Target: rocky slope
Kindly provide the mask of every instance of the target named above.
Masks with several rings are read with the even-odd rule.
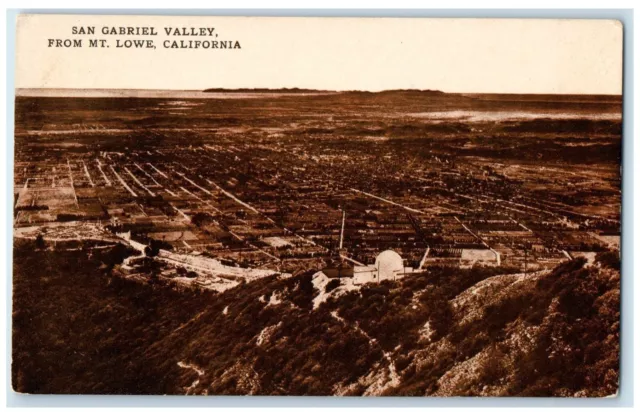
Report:
[[[110,253],[79,258],[77,253],[48,253],[45,261],[34,268],[32,249],[16,247],[14,276],[13,387],[21,392],[160,394],[348,395],[531,396],[607,396],[617,392],[619,354],[619,262],[615,253],[602,253],[590,267],[581,258],[563,264],[551,271],[523,274],[513,270],[491,268],[435,269],[394,282],[354,287],[315,281],[310,273],[283,279],[271,277],[240,285],[221,294],[203,293],[161,282],[145,284],[113,277],[110,267],[99,266],[114,261]]]

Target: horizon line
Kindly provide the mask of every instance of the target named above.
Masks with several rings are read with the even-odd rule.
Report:
[[[592,93],[568,93],[538,92],[534,93],[518,92],[449,92],[437,89],[403,88],[396,88],[380,90],[353,89],[349,90],[308,88],[296,87],[278,87],[274,88],[264,87],[236,87],[232,88],[218,87],[209,87],[202,89],[177,89],[169,88],[165,89],[157,88],[103,88],[99,87],[85,88],[63,87],[14,87],[14,95],[18,96],[17,92],[21,90],[55,90],[78,91],[146,91],[151,92],[156,91],[189,92],[214,93],[217,91],[205,91],[208,90],[220,90],[221,93],[226,91],[231,92],[239,90],[268,90],[273,91],[296,90],[335,93],[347,93],[351,92],[372,93],[379,93],[400,91],[411,92],[431,92],[447,94],[476,94],[499,95],[520,95],[543,96],[547,95],[558,96],[594,96],[623,97],[622,93],[618,94]]]

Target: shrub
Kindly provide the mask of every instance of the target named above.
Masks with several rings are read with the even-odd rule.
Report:
[[[327,284],[325,287],[325,292],[328,293],[330,292],[341,285],[340,279],[331,279]]]
[[[595,258],[596,262],[599,262],[602,266],[610,268],[616,270],[620,270],[620,255],[619,251],[604,251],[597,254]]]
[[[36,248],[40,249],[44,249],[46,246],[46,244],[44,238],[42,234],[38,234],[35,240],[35,242]]]

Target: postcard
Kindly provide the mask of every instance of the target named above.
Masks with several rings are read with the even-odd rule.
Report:
[[[622,94],[622,24],[612,20],[378,18],[56,15],[19,15],[16,38],[13,232],[12,387],[17,393],[174,395],[615,397],[619,389]]]

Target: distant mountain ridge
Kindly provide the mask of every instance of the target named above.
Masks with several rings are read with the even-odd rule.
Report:
[[[448,94],[439,90],[432,90],[428,89],[424,90],[418,89],[395,89],[379,91],[349,90],[340,91],[334,90],[309,89],[299,88],[235,88],[209,88],[201,91],[207,93],[348,93],[371,94],[409,93],[415,93],[437,95],[444,95]]]

